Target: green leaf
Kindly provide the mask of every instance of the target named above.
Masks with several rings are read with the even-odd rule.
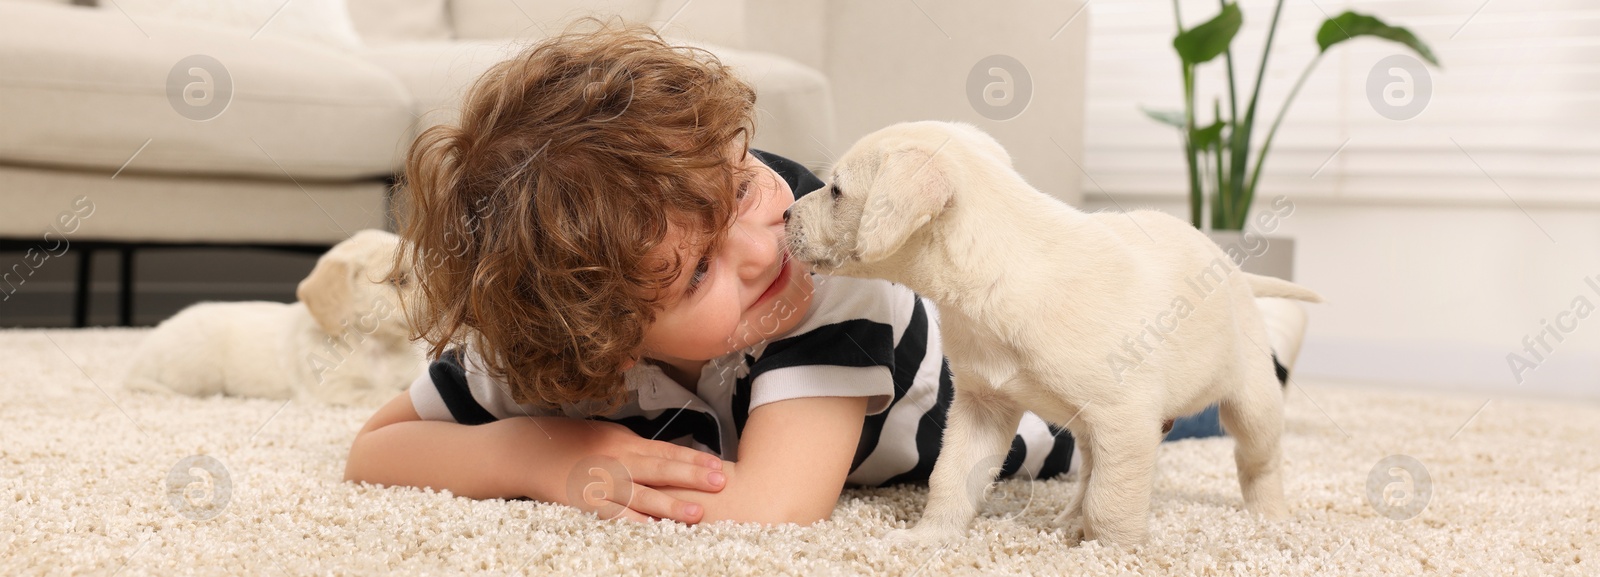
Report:
[[[1229,3],[1224,5],[1220,14],[1208,21],[1183,32],[1174,38],[1173,45],[1186,64],[1197,64],[1209,61],[1226,51],[1242,25],[1242,14],[1236,4]]]
[[[1195,129],[1191,138],[1194,147],[1201,150],[1206,150],[1219,141],[1223,130],[1226,125],[1226,121],[1219,121],[1209,126]]]
[[[1185,114],[1181,111],[1167,110],[1159,110],[1145,107],[1141,105],[1140,110],[1149,117],[1161,123],[1181,129],[1185,128],[1186,124]]]
[[[1341,42],[1361,36],[1372,36],[1398,42],[1411,48],[1420,56],[1436,67],[1440,65],[1430,48],[1406,28],[1391,26],[1374,17],[1356,13],[1352,11],[1347,11],[1337,16],[1326,20],[1318,32],[1316,38],[1322,52]]]

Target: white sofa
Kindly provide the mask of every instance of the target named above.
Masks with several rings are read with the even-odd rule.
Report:
[[[668,38],[709,48],[757,88],[759,109],[756,147],[780,153],[832,141],[834,119],[829,83],[820,72],[781,56],[744,49],[743,0],[699,0],[686,7],[678,0],[346,0],[361,46],[346,49],[298,38],[249,33],[208,23],[127,12],[116,5],[89,7],[37,1],[0,0],[0,238],[15,244],[38,241],[56,217],[84,195],[95,209],[69,237],[85,248],[97,241],[139,244],[330,245],[357,229],[385,226],[385,192],[411,140],[424,126],[447,121],[466,86],[491,64],[505,58],[598,4],[603,13],[656,25]],[[229,103],[215,118],[198,120],[183,116],[172,101],[174,65],[195,54],[209,56],[224,67],[234,86]]]
[[[321,0],[296,0],[298,6],[348,4],[336,18],[349,32],[346,45],[274,31],[291,26],[290,15],[274,12],[256,32],[186,15],[140,13],[134,0],[80,7],[65,0],[0,0],[0,251],[21,251],[22,260],[0,271],[0,296],[7,300],[48,259],[74,253],[77,266],[74,323],[86,325],[91,262],[97,250],[120,254],[120,322],[132,324],[134,251],[158,247],[263,247],[317,253],[362,228],[389,228],[386,197],[412,138],[428,125],[451,121],[463,91],[482,71],[584,14],[651,24],[672,41],[707,47],[757,89],[756,147],[786,155],[833,145],[834,114],[829,82],[819,71],[775,54],[745,49],[745,0]],[[185,87],[200,79],[211,91],[198,101],[226,103],[197,115],[194,101],[183,101]],[[239,0],[190,0],[187,9],[231,10]],[[207,79],[192,74],[195,54],[210,59]],[[822,164],[816,155],[800,154],[800,159]],[[225,97],[215,88],[225,84],[233,90]]]
[[[1036,187],[1072,204],[1080,201],[1088,11],[1084,0],[1006,0],[921,3],[831,0],[346,0],[360,48],[340,50],[271,35],[276,23],[259,36],[113,10],[44,5],[68,0],[0,0],[0,249],[38,242],[49,223],[84,195],[98,208],[71,238],[73,251],[85,255],[97,238],[125,248],[131,242],[304,246],[317,251],[357,228],[384,225],[384,192],[405,147],[421,127],[446,120],[462,88],[491,63],[582,12],[578,6],[657,25],[669,37],[706,46],[743,73],[758,89],[757,145],[820,169],[865,133],[900,120],[933,119],[973,121],[1007,145],[1020,172]],[[237,85],[229,109],[204,123],[183,118],[168,100],[167,77],[180,58],[205,53],[224,63]],[[999,120],[986,116],[970,90],[984,60],[1000,53],[1020,60],[1032,80],[1032,98],[1021,115]],[[191,2],[259,3],[269,0],[184,0]],[[122,6],[173,0],[115,0]],[[329,0],[294,0],[292,7]]]

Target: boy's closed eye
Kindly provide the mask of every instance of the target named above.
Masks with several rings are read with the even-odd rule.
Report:
[[[685,293],[685,297],[692,297],[709,271],[711,260],[710,254],[702,254],[698,260],[695,268],[689,280]],[[746,177],[741,182],[736,195],[736,200],[742,204],[747,195],[748,190],[751,184],[751,178]]]

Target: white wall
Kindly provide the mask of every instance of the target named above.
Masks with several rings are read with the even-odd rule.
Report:
[[[1523,336],[1536,334],[1581,296],[1600,308],[1600,296],[1583,278],[1600,278],[1600,210],[1532,207],[1526,216],[1517,208],[1484,206],[1455,207],[1335,202],[1295,199],[1296,212],[1284,219],[1278,233],[1296,238],[1296,281],[1317,289],[1328,302],[1307,307],[1310,325],[1296,374],[1306,377],[1505,394],[1600,399],[1600,310],[1582,320],[1566,316],[1578,326],[1559,342],[1546,338],[1554,350],[1518,384],[1507,363],[1507,354],[1523,352]],[[1185,203],[1121,196],[1117,199],[1125,208],[1155,208],[1186,217]],[[1091,196],[1084,205],[1085,210],[1114,209],[1108,198]],[[1557,240],[1553,243],[1529,220],[1530,216]]]
[[[792,2],[754,2],[746,9],[751,31],[746,41],[751,48],[774,51],[823,70],[833,85],[838,137],[811,150],[794,153],[808,163],[832,160],[862,135],[895,122],[927,119],[968,121],[991,133],[1012,152],[1017,169],[1035,186],[1068,202],[1079,202],[1081,181],[1074,164],[1083,162],[1085,48],[1089,16],[1082,0],[999,0],[979,3],[962,0],[872,1],[848,0],[800,0]],[[1032,85],[1026,106],[1017,116],[999,121],[983,116],[968,95],[969,74],[985,56],[1010,55],[1025,69]],[[816,20],[825,23],[818,31],[806,27]]]
[[[1600,310],[1580,322],[1543,360],[1518,383],[1506,355],[1523,352],[1523,338],[1541,331],[1581,295],[1600,307],[1600,297],[1582,279],[1600,276],[1600,209],[1600,69],[1594,69],[1600,49],[1600,14],[1584,8],[1587,0],[1532,0],[1520,3],[1468,3],[1443,0],[1288,1],[1262,99],[1264,126],[1315,49],[1311,39],[1324,14],[1355,8],[1412,28],[1435,48],[1447,68],[1432,71],[1433,100],[1420,116],[1400,122],[1377,114],[1365,94],[1365,78],[1378,60],[1399,51],[1374,39],[1351,42],[1326,56],[1287,118],[1261,187],[1262,201],[1286,194],[1298,207],[1279,230],[1297,239],[1296,279],[1319,290],[1330,302],[1313,306],[1299,376],[1484,392],[1600,399]],[[1173,26],[1170,0],[1095,1],[1074,18],[1081,4],[1015,0],[1001,2],[796,0],[749,5],[750,48],[773,50],[825,71],[834,83],[839,139],[814,155],[834,156],[857,137],[892,121],[927,118],[967,119],[994,133],[1011,149],[1030,182],[1070,202],[1092,209],[1156,207],[1186,218],[1184,171],[1176,132],[1145,119],[1136,106],[1180,107],[1181,89],[1170,41]],[[1015,54],[1037,78],[1033,106],[1013,121],[991,121],[979,116],[963,94],[966,75],[978,58],[995,53]],[[1243,87],[1253,77],[1272,0],[1242,0],[1246,20],[1236,72]],[[1190,25],[1216,10],[1213,0],[1182,0]],[[1218,95],[1223,88],[1215,68],[1202,72],[1201,94]],[[819,29],[785,27],[788,22],[825,24]],[[1055,149],[1051,134],[1083,168]],[[1053,42],[1047,38],[1071,18],[1072,22]]]

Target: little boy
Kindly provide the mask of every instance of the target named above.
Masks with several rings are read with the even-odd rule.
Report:
[[[604,29],[555,37],[488,71],[467,95],[459,125],[431,127],[418,138],[407,158],[401,232],[417,271],[412,323],[437,360],[410,388],[376,413],[353,442],[345,478],[390,485],[425,486],[475,498],[527,498],[576,506],[608,518],[812,523],[829,517],[844,487],[926,483],[938,453],[952,389],[933,303],[894,283],[814,274],[783,252],[784,212],[796,198],[823,186],[804,166],[749,147],[756,94],[715,58],[703,50],[669,46],[645,28]],[[1051,478],[1069,471],[1074,443],[1069,433],[1026,413],[1008,454],[994,459],[1002,477]]]

